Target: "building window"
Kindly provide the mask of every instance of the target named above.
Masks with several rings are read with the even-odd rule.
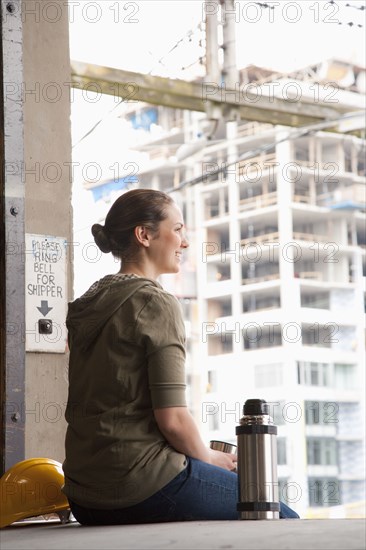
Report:
[[[318,465],[329,466],[337,464],[337,455],[336,440],[332,438],[307,438],[307,460],[309,465]]]
[[[313,507],[327,507],[341,504],[339,481],[334,478],[328,478],[308,478],[309,505]]]
[[[217,373],[218,372],[210,370],[212,371],[208,371],[208,378],[207,389],[207,393],[215,392],[218,390],[217,383]]]
[[[229,208],[228,196],[228,192],[227,188],[220,190],[203,195],[204,207],[204,215],[205,219],[209,219],[227,215]],[[218,181],[218,175],[216,174],[214,175],[209,175],[205,178],[205,182],[214,181]]]
[[[284,425],[285,423],[285,416],[284,411],[285,403],[283,402],[274,402],[268,401],[268,403],[270,407],[270,415],[271,417],[272,415],[274,424],[278,426],[280,425]]]
[[[214,282],[218,282],[231,279],[230,265],[229,263],[225,264],[220,262],[209,262],[207,270],[207,279],[209,283]]]
[[[226,316],[232,316],[232,310],[231,297],[228,298],[224,298],[208,299],[207,302],[207,317],[209,322],[214,322],[218,318]]]
[[[294,147],[294,151],[293,152],[295,160],[306,162],[309,162],[309,144],[307,141],[303,140],[296,140],[293,147]]]
[[[339,364],[335,363],[334,366],[334,372],[335,388],[341,388],[345,390],[356,389],[356,382],[355,375],[356,365],[352,364]]]
[[[260,349],[278,346],[282,346],[282,338],[281,329],[274,325],[263,327],[260,326],[256,323],[248,323],[248,326],[243,329],[243,346],[245,350],[254,349]]]
[[[208,256],[220,253],[225,258],[226,251],[230,251],[230,243],[229,228],[228,224],[220,224],[220,226],[211,227],[207,228],[207,235],[205,245],[205,256]]]
[[[308,362],[298,362],[298,383],[300,384],[314,386],[330,386],[330,381],[331,365],[326,363]]]
[[[278,480],[279,496],[279,500],[286,503],[287,505],[287,493],[286,488],[287,482],[287,478],[279,478]]]
[[[314,323],[310,326],[303,324],[301,329],[302,337],[302,344],[305,346],[311,346],[324,347],[328,348],[332,347],[332,342],[338,342],[338,329],[337,332],[337,336],[335,337],[332,335],[335,334],[333,326],[330,323],[329,326],[323,326],[318,323]]]
[[[253,311],[257,311],[267,309],[280,308],[281,306],[280,295],[262,296],[259,294],[250,293],[250,295],[244,295],[242,300],[243,308],[244,313]]]
[[[286,438],[278,438],[277,441],[277,459],[278,465],[283,465],[287,464],[286,442]]]
[[[208,355],[213,356],[228,353],[233,353],[233,335],[226,333],[221,333],[221,335],[207,335],[208,349]]]
[[[365,150],[361,150],[363,151],[360,151],[357,160],[357,174],[363,177],[366,175],[366,167],[365,154]]]
[[[287,504],[291,507],[299,500],[301,495],[300,488],[296,482],[289,482],[287,478],[278,478],[278,482],[279,500]]]
[[[307,401],[305,403],[305,420],[307,425],[314,425],[321,424],[319,425],[330,424],[337,424],[339,421],[339,404],[335,402]]]
[[[251,261],[252,262],[242,262],[242,284],[244,285],[267,281],[272,280],[279,279],[279,265],[275,260],[271,263],[257,264]]]
[[[309,308],[324,309],[330,309],[330,299],[329,292],[325,292],[323,293],[301,294],[301,307]]]

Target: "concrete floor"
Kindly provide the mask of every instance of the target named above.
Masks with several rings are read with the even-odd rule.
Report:
[[[24,522],[10,526],[0,531],[0,550],[77,550],[81,549],[94,550],[126,549],[131,550],[169,549],[176,550],[213,550],[218,549],[263,550],[365,550],[365,519],[326,519],[322,520],[238,521],[221,521],[189,522],[100,527],[82,527],[76,522],[63,525],[57,521],[39,522]]]

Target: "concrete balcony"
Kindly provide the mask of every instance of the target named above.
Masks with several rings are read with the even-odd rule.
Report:
[[[265,207],[270,206],[277,204],[277,193],[275,190],[274,192],[258,195],[251,197],[246,198],[239,201],[239,210],[241,211],[257,209],[261,209]]]
[[[280,274],[278,273],[273,273],[275,274],[270,274],[259,277],[255,277],[247,278],[242,279],[242,285],[248,285],[267,282],[269,281],[278,280],[280,279]]]
[[[307,233],[299,232],[295,232],[294,230],[293,235],[294,240],[303,241],[309,241],[313,243],[318,242],[323,242],[327,243],[330,239],[327,236],[323,235]]]
[[[317,200],[317,204],[320,206],[325,206],[331,208],[340,208],[344,205],[352,206],[355,208],[359,208],[364,207],[365,203],[365,184],[361,183],[355,183],[351,185],[346,187],[342,187],[333,192],[320,195],[318,195]]]
[[[323,273],[319,271],[301,271],[293,273],[295,278],[304,279],[309,279],[318,281],[322,281],[323,279]]]
[[[240,240],[240,245],[242,246],[246,246],[251,244],[252,243],[261,244],[267,242],[277,242],[279,239],[279,233],[277,232],[270,232],[272,233],[265,234],[253,235],[252,237]]]
[[[273,169],[279,165],[278,161],[276,161],[276,154],[272,153],[273,154],[262,154],[256,157],[251,158],[247,160],[243,160],[237,163],[236,164],[236,181],[241,182],[246,181],[246,178],[251,177],[250,174],[258,171],[262,174],[269,170],[271,168]]]

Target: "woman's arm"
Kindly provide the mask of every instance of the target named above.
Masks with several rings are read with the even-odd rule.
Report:
[[[167,407],[154,409],[154,413],[156,421],[160,430],[172,447],[178,451],[188,456],[223,468],[229,470],[233,470],[236,466],[237,456],[234,454],[225,453],[207,448],[203,442],[196,424],[189,410],[185,407]]]

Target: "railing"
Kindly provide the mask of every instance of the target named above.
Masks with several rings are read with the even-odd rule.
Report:
[[[258,235],[251,237],[252,238],[242,239],[240,242],[240,246],[244,246],[251,243],[255,243],[256,244],[271,241],[269,242],[277,241],[279,238],[279,233],[277,232],[273,232],[273,233]]]
[[[294,276],[296,277],[294,278],[310,279],[317,280],[321,280],[323,279],[323,275],[321,272],[313,271],[303,271],[299,272],[295,272]]]
[[[300,166],[300,165],[306,168],[313,169],[316,165],[313,161],[298,159],[295,158],[293,162],[298,165]]]
[[[266,276],[242,279],[242,283],[243,285],[269,281],[270,280],[275,280],[280,278],[280,273],[275,273],[277,274],[264,275]]]
[[[353,201],[360,204],[365,204],[365,184],[354,184],[350,186],[338,189],[336,191],[323,194],[317,196],[317,204],[323,206],[332,206],[340,203],[346,201]]]
[[[206,221],[211,220],[216,218],[228,216],[228,210],[222,211],[221,211],[218,209],[213,212],[208,205],[206,208],[205,206],[205,213],[204,211],[205,218],[204,218]]]
[[[149,159],[151,160],[162,159],[160,160],[166,159],[168,158],[170,154],[171,154],[167,148],[160,147],[156,147],[158,148],[151,149],[149,153]]]
[[[329,310],[330,308],[330,303],[329,299],[325,299],[321,300],[313,300],[315,301],[301,303],[301,307],[303,308],[307,308],[324,309]]]
[[[311,202],[311,200],[309,196],[299,195],[295,194],[294,196],[293,194],[293,201],[296,202],[302,203],[306,203],[310,204]]]
[[[245,170],[246,175],[247,174],[252,171],[258,171],[258,165],[261,169],[265,170],[269,168],[269,164],[270,165],[280,164],[276,162],[276,154],[272,153],[267,155],[261,155],[249,159],[243,160],[237,163],[236,164],[236,170],[239,177],[242,175],[242,171]],[[266,163],[266,166],[263,164]]]
[[[275,309],[279,309],[280,307],[280,301],[277,305],[265,306],[260,306],[250,309],[244,309],[243,313],[246,314],[246,313],[250,313],[258,311],[266,311]]]
[[[272,205],[277,203],[277,191],[251,197],[244,199],[239,200],[239,210],[254,209],[260,208]]]
[[[293,238],[296,240],[301,240],[315,242],[328,242],[328,238],[326,236],[322,235],[307,233],[297,232],[293,232]]]
[[[328,170],[327,165],[330,161],[325,160],[321,163],[313,161],[298,159],[297,160],[295,156],[294,162],[300,166],[307,168],[311,170],[322,171],[327,172]],[[366,173],[366,168],[362,167],[360,169],[357,165],[346,164],[342,172],[353,175],[356,175],[361,177],[365,177]]]
[[[317,195],[317,200],[316,198],[317,205],[321,206],[325,206],[328,207],[340,201],[335,199],[334,193],[323,193],[325,194],[321,194]]]

